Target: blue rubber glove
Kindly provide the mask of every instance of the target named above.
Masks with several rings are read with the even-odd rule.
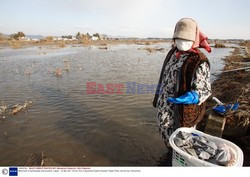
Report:
[[[197,93],[198,92],[192,91],[191,92],[187,92],[187,93],[177,98],[173,98],[171,97],[166,100],[169,102],[171,102],[177,104],[197,104],[199,101],[199,97]]]
[[[218,113],[222,114],[226,112],[227,111],[227,107],[223,105],[220,105],[215,107],[214,106],[213,110]]]
[[[230,110],[235,111],[238,109],[239,105],[239,103],[236,103],[232,105],[231,104],[225,105],[219,105],[213,108],[214,111],[218,113],[223,114],[228,111]]]

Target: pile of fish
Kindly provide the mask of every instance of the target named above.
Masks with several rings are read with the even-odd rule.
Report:
[[[22,104],[16,104],[12,106],[7,106],[2,100],[2,104],[0,106],[0,118],[6,118],[6,115],[10,114],[14,115],[21,111],[25,110],[29,107],[31,107],[32,103],[32,101],[27,101],[27,100]]]

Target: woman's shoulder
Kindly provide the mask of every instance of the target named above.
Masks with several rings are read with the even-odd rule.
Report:
[[[210,63],[208,58],[207,57],[203,52],[199,50],[199,53],[197,54],[200,61],[200,65],[202,65],[202,64],[207,66],[210,67]]]
[[[208,61],[208,59],[206,55],[201,51],[198,49],[197,48],[197,52],[192,52],[192,55],[191,53],[190,57],[194,57],[200,60],[207,61]]]

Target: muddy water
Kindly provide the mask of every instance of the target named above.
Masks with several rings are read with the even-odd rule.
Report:
[[[150,166],[159,164],[167,151],[158,133],[155,118],[156,110],[152,107],[150,102],[153,98],[154,94],[127,94],[127,83],[135,82],[139,84],[157,84],[160,70],[166,54],[171,44],[157,44],[157,48],[165,48],[165,52],[150,53],[144,50],[137,50],[146,47],[141,45],[127,45],[109,46],[108,50],[101,50],[96,47],[69,47],[61,49],[51,47],[16,49],[0,49],[0,100],[10,105],[22,103],[26,100],[33,100],[33,106],[26,111],[21,112],[16,115],[9,115],[4,119],[0,119],[0,159],[1,165],[24,165],[31,153],[44,153],[58,163],[62,165],[107,165]],[[122,94],[87,94],[87,82],[94,82],[105,85],[110,83],[117,84],[123,84]],[[223,67],[222,57],[229,54],[230,49],[215,49],[212,54],[207,55],[211,60],[212,72],[216,72]],[[63,71],[62,76],[56,76],[52,73],[58,68],[71,68]]]

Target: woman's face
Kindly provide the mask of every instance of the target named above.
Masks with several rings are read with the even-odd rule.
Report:
[[[191,49],[193,45],[194,42],[189,40],[179,39],[178,38],[174,40],[175,43],[178,49],[178,50],[183,51],[187,51]]]

